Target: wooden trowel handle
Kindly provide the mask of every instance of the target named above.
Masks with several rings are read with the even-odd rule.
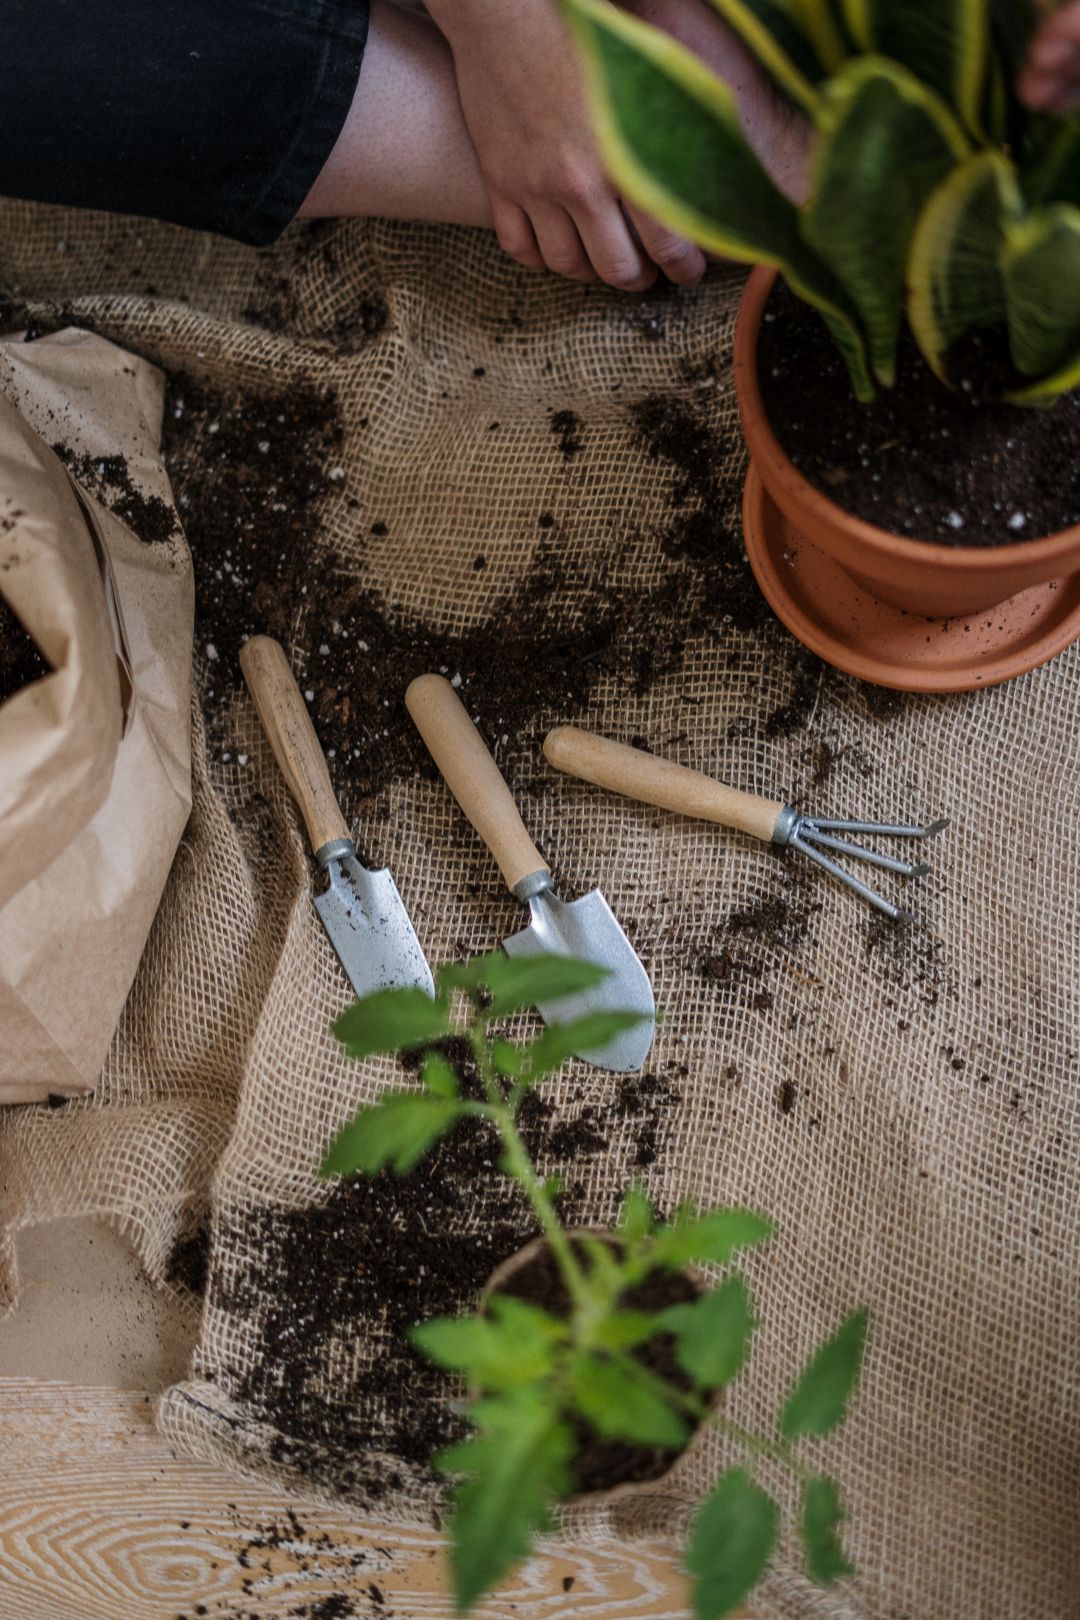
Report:
[[[270,637],[256,636],[246,641],[240,652],[241,668],[277,762],[303,816],[313,851],[332,841],[350,838],[350,833],[334,794],[327,764],[302,696],[281,645]]]
[[[572,727],[559,727],[548,734],[543,748],[548,761],[557,769],[620,794],[682,814],[736,828],[764,841],[770,841],[783,805],[781,801],[768,800],[728,787],[701,773],[636,749]]]
[[[404,702],[442,775],[461,808],[497,862],[511,891],[526,876],[549,869],[526,830],[512,795],[484,741],[447,679],[430,673],[416,678],[407,689]]]

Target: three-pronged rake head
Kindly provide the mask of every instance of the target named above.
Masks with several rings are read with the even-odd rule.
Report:
[[[832,851],[894,873],[906,880],[923,877],[932,869],[927,864],[910,862],[866,848],[837,834],[847,834],[923,840],[936,836],[949,825],[948,819],[940,819],[927,826],[908,825],[828,819],[803,815],[792,807],[784,806],[771,838],[774,843],[800,851],[878,910],[895,922],[910,922],[912,914],[894,905],[842,866],[823,851]]]

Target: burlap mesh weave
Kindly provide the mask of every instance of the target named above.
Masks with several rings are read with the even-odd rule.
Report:
[[[549,1125],[599,1110],[593,1141],[569,1165],[571,1216],[609,1221],[628,1177],[640,1173],[659,1205],[747,1201],[778,1223],[780,1237],[747,1266],[762,1324],[750,1374],[730,1397],[740,1422],[767,1423],[800,1360],[857,1303],[874,1312],[864,1386],[846,1428],[812,1453],[843,1483],[859,1576],[830,1595],[798,1575],[797,1548],[788,1544],[757,1602],[762,1615],[876,1620],[1045,1620],[1079,1612],[1077,651],[1006,687],[965,698],[891,698],[820,668],[766,617],[751,614],[741,566],[720,574],[688,529],[698,492],[649,436],[641,402],[686,408],[707,435],[717,499],[734,522],[743,465],[727,362],[740,279],[723,273],[696,293],[630,302],[517,271],[482,235],[365,223],[294,232],[276,250],[256,252],[160,227],[5,206],[2,279],[42,311],[54,299],[76,318],[169,368],[249,388],[314,383],[337,395],[342,487],[325,502],[320,542],[384,605],[386,620],[446,633],[448,669],[464,696],[482,672],[451,662],[473,630],[523,634],[514,604],[550,578],[550,623],[580,628],[584,645],[602,599],[623,603],[572,712],[545,701],[543,637],[527,639],[536,702],[517,733],[489,735],[563,893],[600,885],[651,971],[664,1017],[648,1067],[662,1105],[644,1129],[613,1076],[575,1065],[543,1090]],[[203,1327],[190,1380],[166,1394],[159,1421],[178,1448],[405,1518],[430,1512],[430,1475],[388,1442],[387,1391],[371,1386],[385,1331],[377,1312],[342,1324],[304,1392],[307,1428],[292,1436],[252,1394],[289,1381],[287,1335],[266,1356],[268,1317],[281,1306],[243,1284],[274,1276],[274,1256],[244,1250],[238,1233],[272,1244],[279,1213],[326,1196],[313,1176],[334,1128],[401,1071],[392,1063],[347,1064],[327,1033],[346,984],[309,900],[312,879],[295,815],[247,700],[236,694],[229,759],[196,748],[195,811],[103,1082],[100,1098],[52,1115],[15,1115],[0,1127],[23,1161],[31,1215],[93,1210],[126,1222],[159,1277],[170,1245],[208,1197],[215,1240]],[[919,902],[921,922],[904,941],[888,934],[845,892],[739,835],[678,819],[558,778],[542,762],[546,729],[570,720],[826,814],[953,815]],[[351,802],[341,790],[368,864],[390,864],[431,961],[486,948],[521,924],[492,864],[442,786],[412,766],[390,771],[377,796]],[[728,1453],[712,1437],[693,1448],[664,1487],[567,1520],[582,1535],[677,1529]],[[452,1239],[491,1228],[493,1207],[510,1248],[518,1237],[495,1171],[478,1174],[454,1215]],[[398,705],[401,691],[374,686],[358,645],[355,702]],[[352,311],[385,304],[383,328],[346,341]],[[289,292],[281,331],[250,314],[277,287]],[[379,1239],[391,1251],[412,1218],[405,1204]],[[316,567],[302,615],[318,615]]]

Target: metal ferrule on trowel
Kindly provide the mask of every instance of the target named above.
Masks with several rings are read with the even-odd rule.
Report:
[[[599,1047],[576,1054],[603,1068],[630,1072],[642,1067],[654,1034],[655,1003],[648,975],[604,898],[597,889],[569,903],[555,893],[551,872],[526,829],[505,780],[450,683],[439,675],[424,675],[413,681],[406,694],[406,705],[440,771],[462,809],[498,863],[512,894],[530,909],[530,924],[502,942],[509,956],[556,954],[587,960],[609,970],[603,981],[587,990],[537,1006],[542,1017],[548,1024],[566,1024],[595,1011],[640,1012],[643,1022]]]

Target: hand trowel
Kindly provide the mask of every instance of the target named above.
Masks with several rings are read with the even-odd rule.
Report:
[[[275,757],[303,817],[315,857],[328,874],[328,888],[313,897],[315,907],[357,996],[363,996],[380,989],[416,987],[434,996],[434,979],[389,869],[373,871],[362,866],[333,791],[327,765],[303,699],[281,646],[271,638],[259,636],[247,640],[240,653],[241,667]]]
[[[600,1046],[576,1054],[599,1067],[621,1071],[636,1071],[644,1062],[653,1041],[655,1002],[646,971],[607,903],[597,889],[567,904],[556,895],[551,872],[529,835],[505,780],[449,682],[438,675],[423,675],[410,683],[405,704],[443,777],[467,817],[496,860],[513,895],[530,909],[530,925],[502,941],[505,950],[512,958],[551,953],[590,961],[608,970],[605,979],[589,989],[540,1004],[537,1009],[547,1024],[564,1025],[593,1012],[639,1012],[643,1021]]]

